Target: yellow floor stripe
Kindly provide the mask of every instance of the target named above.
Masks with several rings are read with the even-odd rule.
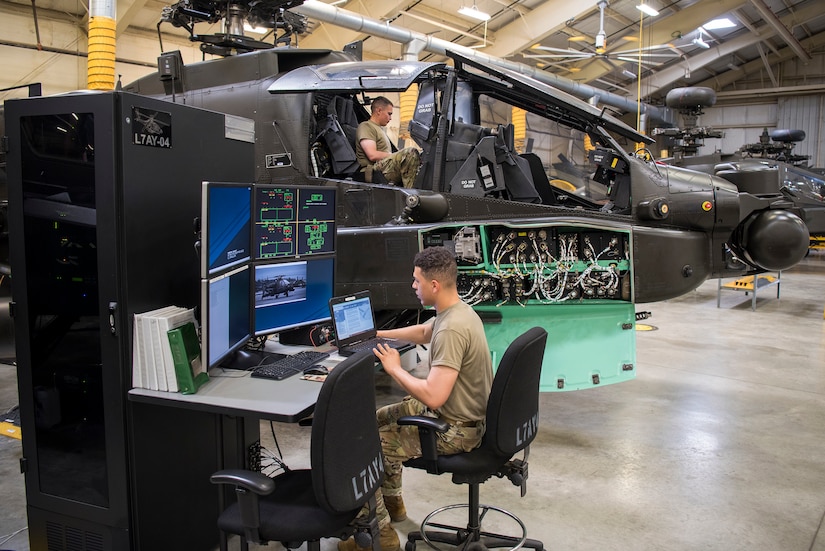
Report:
[[[19,440],[22,439],[21,428],[11,423],[5,422],[0,422],[0,434],[9,437],[14,438]]]

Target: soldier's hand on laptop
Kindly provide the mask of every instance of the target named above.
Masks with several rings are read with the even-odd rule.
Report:
[[[395,369],[402,369],[401,366],[400,354],[397,350],[383,343],[379,343],[372,351],[381,363],[385,371],[389,373]]]

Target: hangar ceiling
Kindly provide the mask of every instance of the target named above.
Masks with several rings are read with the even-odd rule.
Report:
[[[423,60],[441,60],[444,56],[415,44],[404,44],[334,23],[329,20],[351,20],[354,15],[389,28],[409,30],[410,35],[436,38],[616,94],[656,102],[675,86],[700,85],[735,95],[742,90],[774,91],[780,93],[822,91],[825,80],[825,11],[820,0],[550,0],[307,0],[293,12],[306,12],[305,26],[290,41],[302,48],[340,48],[347,43],[362,39],[365,59],[399,58],[414,55]],[[43,38],[53,26],[71,26],[84,33],[89,21],[86,0],[0,0],[0,14],[13,14],[30,22],[28,32],[1,33],[0,45],[66,54]],[[159,53],[158,35],[166,48],[186,42],[184,29],[160,22],[162,10],[172,3],[165,0],[117,0],[117,37],[155,44],[155,50],[148,46],[125,60],[118,44],[118,61],[153,66]],[[457,12],[463,6],[487,13],[491,17],[484,22]],[[203,34],[223,32],[222,23],[199,23],[197,32]],[[245,31],[248,37],[273,42],[272,31]],[[313,7],[323,3],[326,13],[335,12],[335,17],[313,17]],[[641,2],[658,11],[657,16],[645,15],[637,7]],[[793,62],[799,69],[792,72],[779,70],[782,62]],[[732,26],[716,29],[711,21],[726,18]],[[204,0],[191,0],[190,7]]]

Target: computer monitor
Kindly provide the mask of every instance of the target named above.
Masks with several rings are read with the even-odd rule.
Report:
[[[336,187],[256,184],[253,211],[254,222],[253,249],[252,253],[255,259],[274,259],[333,253],[335,249],[335,219]]]
[[[202,281],[202,310],[201,314],[202,344],[202,353],[205,357],[206,365],[210,368],[218,366],[223,359],[243,346],[252,337],[251,324],[251,280],[249,263]]]
[[[251,220],[253,188],[252,184],[209,182],[204,182],[202,188],[201,245],[201,278],[207,278],[224,270],[246,263],[250,260],[250,252],[252,224]]]
[[[254,332],[256,336],[267,335],[302,326],[324,322],[330,319],[328,302],[333,295],[334,287],[334,257],[313,257],[297,260],[254,264]]]

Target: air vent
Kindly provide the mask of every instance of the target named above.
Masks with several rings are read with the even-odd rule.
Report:
[[[101,534],[87,531],[53,522],[46,521],[47,551],[104,551],[103,537]]]

